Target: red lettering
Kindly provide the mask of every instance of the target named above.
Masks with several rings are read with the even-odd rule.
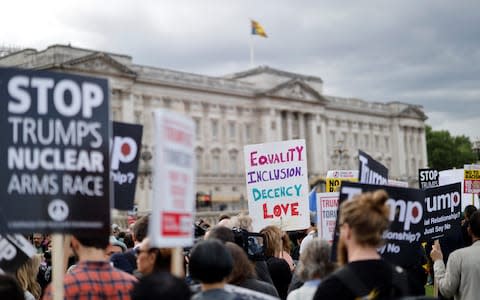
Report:
[[[264,203],[263,206],[263,215],[264,219],[268,219],[273,218],[273,215],[270,215],[268,214],[267,203]]]
[[[297,202],[293,203],[291,205],[291,215],[293,216],[297,216],[299,215],[298,208],[299,203]]]
[[[276,217],[280,217],[282,213],[281,208],[279,205],[275,205],[273,209],[273,213]]]

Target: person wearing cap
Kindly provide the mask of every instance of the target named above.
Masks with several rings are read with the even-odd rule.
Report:
[[[128,250],[127,249],[126,245],[122,242],[118,240],[113,236],[110,236],[109,242],[110,242],[106,250],[106,253],[108,257],[111,257],[113,254],[118,253],[123,253]]]

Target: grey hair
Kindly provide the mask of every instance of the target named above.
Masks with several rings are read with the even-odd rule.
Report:
[[[336,264],[329,260],[331,248],[328,242],[319,238],[315,237],[308,243],[301,253],[299,263],[296,269],[296,272],[300,279],[304,281],[311,280],[317,278],[323,278],[328,275],[336,268]]]
[[[244,213],[240,213],[240,214],[232,218],[231,221],[232,227],[240,228],[246,230],[250,232],[253,231],[252,222],[253,221],[251,217],[248,215]]]

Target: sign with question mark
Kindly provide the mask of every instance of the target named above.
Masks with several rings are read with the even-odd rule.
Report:
[[[337,216],[340,214],[340,204],[344,201],[350,201],[356,195],[365,192],[372,192],[379,189],[385,190],[388,195],[388,199],[385,204],[389,207],[389,215],[390,225],[383,235],[385,243],[380,249],[378,249],[383,258],[390,262],[400,266],[406,266],[414,264],[418,258],[418,250],[424,237],[424,219],[425,211],[424,206],[425,194],[422,190],[390,186],[383,186],[350,182],[342,182],[339,200],[339,209]],[[339,236],[338,218],[335,230],[334,239],[332,246],[332,258],[335,260],[336,249]]]
[[[114,184],[114,208],[121,210],[133,210],[139,160],[143,127],[142,125],[113,122],[113,136],[111,144],[111,168],[110,172],[112,180]]]

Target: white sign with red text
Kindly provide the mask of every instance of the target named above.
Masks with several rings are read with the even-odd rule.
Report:
[[[320,238],[332,243],[334,235],[337,216],[339,197],[339,192],[329,192],[325,193],[317,193],[317,219],[318,235]]]
[[[193,242],[193,228],[195,209],[195,156],[194,152],[195,132],[195,125],[192,119],[184,115],[169,110],[159,109],[154,111],[154,153],[152,214],[150,218],[149,231],[151,247],[178,247],[191,246]]]
[[[269,225],[279,226],[283,230],[298,230],[308,228],[310,224],[308,195],[309,189],[307,175],[307,157],[305,140],[290,140],[285,141],[261,144],[249,145],[244,146],[244,153],[246,172],[246,185],[247,189],[249,213],[253,220],[253,227],[256,232]]]

